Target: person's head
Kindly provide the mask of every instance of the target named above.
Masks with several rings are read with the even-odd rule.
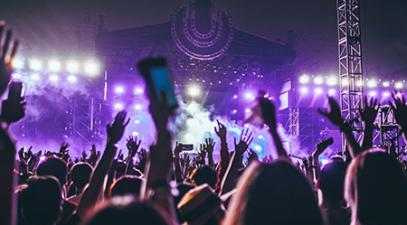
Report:
[[[62,197],[60,185],[58,181],[55,177],[49,176],[34,176],[28,179],[27,183],[20,188],[19,195],[20,210],[23,221],[27,224],[34,225],[49,225],[54,224],[57,220],[59,216],[62,209]]]
[[[334,203],[342,203],[344,199],[343,195],[344,193],[344,184],[347,165],[343,160],[335,158],[330,162],[323,166],[320,174],[319,183],[319,188],[321,191],[323,196],[323,200],[327,202]]]
[[[132,195],[139,198],[142,181],[142,179],[140,178],[135,176],[125,175],[117,180],[111,185],[110,190],[110,196],[113,197],[123,196],[128,195]]]
[[[215,188],[215,187],[217,180],[217,175],[215,170],[214,170],[210,167],[206,165],[196,168],[193,172],[192,171],[191,178],[192,182],[196,185],[208,184],[211,188]]]
[[[407,200],[407,183],[406,178],[400,166],[399,162],[382,151],[376,150],[370,150],[359,155],[352,161],[348,168],[345,181],[345,198],[350,206],[352,213],[352,223],[368,225],[373,224],[387,224],[391,225],[398,224],[407,224],[407,221],[404,213]]]
[[[177,206],[181,222],[185,221],[190,225],[220,225],[225,213],[221,200],[217,194],[212,190],[208,184],[204,184],[194,188],[187,192]]]
[[[87,220],[84,224],[87,225],[131,225],[135,224],[146,225],[166,225],[170,224],[168,221],[159,210],[144,202],[135,201],[132,197],[128,196],[123,197],[117,197],[113,198],[110,202],[96,211],[96,213],[89,218]]]
[[[291,225],[305,224],[322,225],[323,221],[314,193],[310,184],[306,177],[296,168],[290,162],[283,160],[279,160],[268,164],[258,163],[252,163],[245,172],[238,183],[237,190],[233,197],[224,224],[229,225],[268,224]]]
[[[83,162],[79,162],[75,164],[74,165],[70,171],[70,177],[73,183],[76,188],[82,190],[88,183],[93,171],[92,167],[89,163]]]
[[[67,167],[66,163],[62,159],[55,157],[50,157],[40,163],[38,167],[36,172],[38,176],[53,176],[57,178],[59,182],[62,186],[66,184],[67,178]]]

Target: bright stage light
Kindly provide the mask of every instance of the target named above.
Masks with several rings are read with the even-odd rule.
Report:
[[[329,89],[328,91],[328,95],[331,96],[337,95],[336,94],[336,89]]]
[[[98,75],[100,72],[100,66],[97,62],[93,61],[90,60],[90,61],[85,62],[84,67],[84,72],[89,76],[93,76],[91,77]]]
[[[306,87],[301,87],[299,91],[300,91],[301,94],[307,94],[309,91],[310,90]]]
[[[363,87],[364,83],[363,80],[360,80],[356,82],[356,86],[359,87]]]
[[[120,111],[118,110],[123,110],[124,108],[124,104],[120,102],[116,102],[116,104],[115,102],[113,106],[114,110]]]
[[[349,82],[347,78],[344,78],[342,81],[342,86],[346,86],[345,87],[349,85]]]
[[[67,77],[67,81],[70,83],[76,83],[77,81],[77,77],[74,75],[70,75]]]
[[[136,108],[134,109],[138,111],[142,110],[143,106],[140,104],[135,104],[134,108]]]
[[[305,75],[301,75],[299,78],[299,83],[302,84],[306,84],[310,82],[310,79],[309,75],[303,74]]]
[[[23,76],[19,73],[12,73],[12,78],[15,79],[21,79],[22,77]]]
[[[190,84],[187,88],[187,94],[190,98],[191,97],[195,98],[201,96],[202,92],[200,87],[196,84]]]
[[[43,66],[42,63],[43,62],[38,59],[34,59],[36,58],[32,59],[29,62],[29,68],[34,71],[38,71],[42,70]]]
[[[237,99],[238,97],[238,95],[236,93],[233,97],[233,99]]]
[[[53,74],[49,76],[49,80],[53,82],[57,82],[59,79],[58,75],[54,74]]]
[[[79,67],[80,67],[78,62],[73,60],[70,60],[66,62],[66,70],[67,72],[75,74],[79,72]]]
[[[390,82],[388,81],[383,81],[382,86],[385,87],[389,87],[390,86]]]
[[[375,91],[371,91],[367,94],[371,97],[376,97],[377,96],[377,92]]]
[[[116,87],[115,85],[114,92],[115,94],[120,95],[124,94],[125,92],[125,88],[121,85],[117,85]]]
[[[49,61],[48,64],[48,70],[52,72],[60,72],[61,68],[61,62],[57,60],[53,59]]]
[[[144,91],[142,87],[135,87],[134,90],[134,94],[136,95],[140,95],[144,93]]]
[[[251,101],[255,100],[255,95],[253,91],[249,90],[248,90],[244,92],[244,99],[247,101]]]
[[[399,81],[394,84],[395,89],[402,89],[404,85],[401,81]]]
[[[236,114],[238,112],[237,109],[233,109],[232,112],[232,114]]]
[[[390,95],[390,92],[386,91],[382,93],[382,97],[386,98],[390,97],[391,93]]]
[[[35,81],[39,81],[41,78],[39,74],[37,73],[32,73],[30,76],[31,80]]]
[[[322,88],[315,88],[314,90],[314,94],[317,95],[323,94],[321,93],[323,92]]]
[[[334,86],[338,84],[338,80],[336,76],[329,76],[326,80],[326,84],[329,86]]]
[[[20,69],[24,68],[24,61],[21,59],[15,58],[12,62],[12,67],[15,69]]]
[[[367,84],[366,84],[368,88],[373,88],[377,87],[377,85],[378,81],[375,79],[372,79],[368,80]]]
[[[319,85],[323,84],[324,80],[322,76],[316,76],[313,81],[315,83],[313,84]]]

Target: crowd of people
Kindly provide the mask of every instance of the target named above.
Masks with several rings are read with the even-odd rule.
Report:
[[[90,142],[91,150],[83,153],[80,158],[73,159],[69,152],[69,144],[64,142],[56,152],[35,152],[31,149],[16,149],[15,142],[7,128],[24,117],[25,103],[23,97],[17,101],[6,100],[2,103],[0,137],[0,225],[122,225],[131,224],[250,225],[264,224],[297,225],[301,224],[312,225],[407,225],[407,218],[403,213],[407,208],[407,186],[406,173],[396,155],[387,149],[372,149],[374,123],[380,107],[376,99],[365,99],[365,107],[359,114],[364,126],[363,141],[356,140],[352,128],[352,122],[343,118],[338,104],[334,98],[329,98],[329,109],[319,109],[321,116],[325,117],[343,133],[347,141],[346,154],[334,155],[326,165],[321,166],[318,158],[334,140],[330,138],[319,143],[309,158],[305,159],[300,167],[292,162],[283,145],[277,129],[276,109],[270,98],[258,97],[261,117],[273,141],[278,157],[274,158],[268,157],[260,162],[255,152],[249,149],[254,134],[249,130],[243,130],[240,138],[232,143],[227,142],[228,129],[219,120],[215,129],[217,140],[205,139],[197,158],[182,154],[183,145],[176,142],[167,126],[173,116],[166,102],[150,101],[149,110],[154,122],[156,133],[155,143],[148,149],[141,148],[141,140],[131,136],[124,140],[123,134],[130,120],[125,111],[119,112],[105,130],[107,134],[105,148],[99,152]],[[17,51],[18,43],[5,23],[0,23],[0,94],[4,93],[10,80],[11,72],[11,62]],[[395,93],[390,104],[397,122],[405,138],[407,138],[407,105],[404,95]],[[116,145],[121,141],[125,141],[127,149],[126,158]],[[215,149],[220,151],[220,158],[217,162],[213,156]],[[243,163],[244,156],[248,156],[247,162]]]

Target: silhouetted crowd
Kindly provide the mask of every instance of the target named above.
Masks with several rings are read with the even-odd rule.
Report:
[[[8,132],[9,126],[24,118],[25,106],[24,98],[5,99],[2,104],[0,138],[0,225],[114,225],[139,224],[244,225],[270,224],[281,225],[400,225],[407,224],[407,185],[404,161],[399,160],[393,146],[387,149],[373,149],[374,124],[380,105],[376,99],[364,99],[365,105],[359,114],[364,129],[362,140],[356,140],[352,127],[352,122],[343,117],[337,101],[329,96],[329,109],[320,109],[319,113],[339,129],[346,138],[346,152],[331,157],[329,163],[321,166],[318,158],[335,140],[330,138],[319,143],[311,155],[303,159],[301,165],[292,162],[283,145],[277,129],[276,108],[270,99],[260,96],[257,100],[261,118],[273,141],[278,157],[269,156],[262,160],[249,147],[253,139],[253,133],[248,129],[242,130],[240,138],[231,143],[227,143],[228,129],[219,121],[214,129],[217,136],[216,140],[209,138],[204,140],[196,157],[185,153],[185,144],[176,143],[167,125],[174,116],[166,101],[150,101],[150,113],[153,119],[157,138],[149,149],[140,148],[142,140],[132,136],[124,140],[123,134],[130,120],[125,111],[120,111],[106,129],[106,143],[103,150],[97,150],[94,145],[79,158],[72,158],[69,152],[69,143],[63,143],[58,151],[34,152],[31,147],[17,150],[14,140]],[[5,23],[0,22],[0,93],[5,94],[12,72],[11,63],[18,49],[18,43]],[[403,136],[407,139],[407,105],[404,95],[394,92],[390,105]],[[117,145],[121,140],[126,142],[127,154],[119,151]],[[218,161],[214,159],[214,149],[219,149],[221,157]]]

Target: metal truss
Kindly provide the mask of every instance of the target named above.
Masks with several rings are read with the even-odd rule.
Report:
[[[362,125],[358,117],[358,113],[359,109],[363,108],[363,81],[362,58],[361,36],[360,19],[360,7],[359,0],[337,0],[337,15],[338,37],[338,51],[339,69],[340,91],[340,104],[342,115],[346,120],[354,122],[352,124],[354,134],[359,142],[362,135]],[[342,148],[344,149],[347,144],[344,136],[342,136]]]

